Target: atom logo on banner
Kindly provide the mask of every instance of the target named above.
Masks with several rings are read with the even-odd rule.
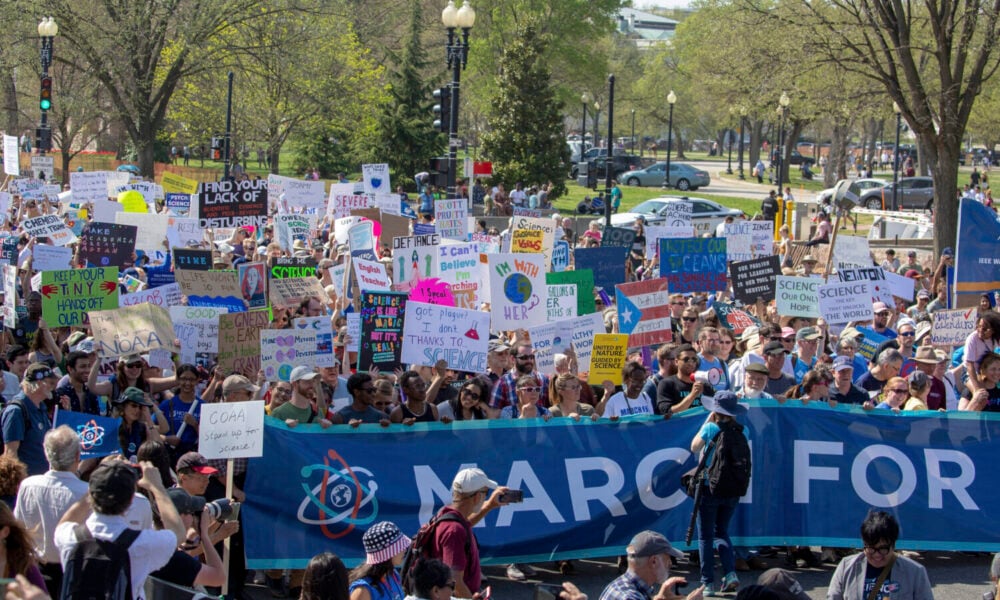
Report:
[[[324,535],[330,539],[338,539],[348,534],[360,525],[367,525],[373,522],[378,514],[378,502],[375,494],[378,489],[378,485],[370,471],[362,467],[350,467],[335,450],[328,450],[328,456],[323,459],[323,463],[303,466],[301,472],[303,479],[302,488],[306,494],[301,502],[297,512],[297,517],[300,522],[311,525],[319,525]],[[307,482],[316,473],[322,473],[322,480],[314,486]],[[332,525],[345,525],[334,532]],[[363,484],[358,475],[363,475],[366,479]]]
[[[105,428],[99,425],[95,420],[92,419],[83,425],[77,425],[76,430],[80,439],[80,446],[83,451],[88,451],[103,444],[105,432]]]

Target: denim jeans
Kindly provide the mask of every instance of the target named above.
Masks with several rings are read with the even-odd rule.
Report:
[[[738,504],[740,498],[721,498],[715,497],[703,486],[699,507],[698,520],[698,525],[701,584],[712,584],[714,580],[714,546],[718,547],[724,575],[735,571],[735,560],[733,548],[728,532],[728,526]]]

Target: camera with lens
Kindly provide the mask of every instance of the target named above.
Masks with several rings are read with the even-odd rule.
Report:
[[[222,498],[211,502],[206,503],[206,508],[211,518],[222,522],[235,521],[239,518],[240,503],[226,498]]]

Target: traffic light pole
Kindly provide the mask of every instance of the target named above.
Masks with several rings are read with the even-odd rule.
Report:
[[[38,131],[36,133],[36,147],[40,156],[44,156],[51,148],[51,134],[48,123],[48,111],[51,107],[52,94],[51,79],[49,75],[49,69],[52,60],[53,36],[41,36],[41,51],[40,55],[42,70],[40,81],[41,88],[40,93],[40,107],[41,111]]]
[[[447,60],[448,65],[452,70],[452,80],[450,84],[450,110],[448,128],[448,146],[447,198],[452,199],[458,198],[458,192],[456,184],[457,165],[458,127],[459,100],[461,71],[465,68],[468,55],[468,48],[469,28],[463,26],[461,40],[457,38],[455,27],[448,27]]]

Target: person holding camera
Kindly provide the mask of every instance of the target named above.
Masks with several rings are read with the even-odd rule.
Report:
[[[212,511],[203,498],[189,494],[181,488],[171,488],[168,493],[184,525],[187,534],[184,543],[177,548],[166,565],[159,570],[152,572],[151,576],[173,584],[189,588],[209,586],[221,586],[225,580],[226,574],[222,559],[211,541],[212,536],[210,528],[216,521],[212,516]],[[204,564],[196,557],[203,553],[205,557]]]

